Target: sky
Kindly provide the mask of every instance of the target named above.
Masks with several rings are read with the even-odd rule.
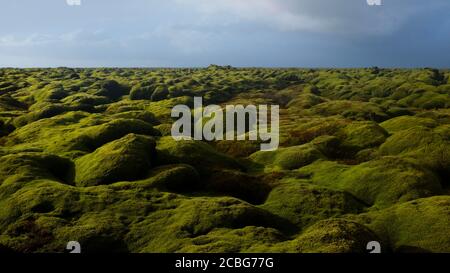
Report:
[[[0,67],[201,67],[214,64],[242,67],[425,67],[450,68],[450,0],[382,0],[382,6],[369,6],[366,0],[81,0],[81,6],[67,4],[74,0],[0,0]]]

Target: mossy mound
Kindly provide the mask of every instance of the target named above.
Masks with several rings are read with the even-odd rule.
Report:
[[[272,187],[269,181],[266,180],[264,176],[254,176],[235,170],[215,170],[204,184],[205,190],[206,190],[215,194],[223,194],[241,199],[253,204],[259,204],[264,202]]]
[[[15,127],[21,127],[30,123],[46,118],[50,118],[71,110],[71,108],[62,104],[58,104],[54,103],[56,104],[46,104],[40,105],[39,109],[30,112],[24,115],[22,115],[18,117],[13,120],[13,123]]]
[[[291,110],[295,109],[293,108],[307,109],[324,102],[327,100],[321,97],[310,93],[305,93],[307,94],[302,94],[298,96],[292,100],[287,104],[287,107]]]
[[[331,162],[327,162],[319,161],[299,170],[301,174],[311,178],[313,183],[336,189],[347,191],[369,206],[384,207],[392,205],[398,202],[405,202],[419,198],[431,196],[442,193],[442,188],[438,177],[428,170],[418,165],[398,157],[384,157],[351,167]]]
[[[344,191],[339,191],[313,185],[302,183],[302,181],[295,180],[282,183],[274,188],[270,193],[266,201],[260,207],[274,214],[284,218],[295,224],[298,228],[302,229],[318,221],[343,215],[349,213],[360,213],[365,206],[351,195]]]
[[[70,182],[70,175],[73,165],[71,161],[57,156],[43,153],[33,153],[30,152],[26,153],[11,154],[0,157],[0,184],[13,184],[19,182],[28,182],[37,179],[50,179],[63,182],[65,181]]]
[[[326,102],[317,105],[311,108],[311,110],[313,113],[325,116],[341,115],[344,117],[354,120],[373,120],[378,122],[383,121],[389,119],[389,117],[381,107],[376,104],[372,103],[357,101],[339,100],[334,101]]]
[[[324,159],[325,157],[315,146],[310,144],[304,145],[285,148],[281,148],[276,151],[264,152],[266,151],[260,151],[253,154],[249,157],[252,161],[262,166],[267,169],[282,170],[293,170],[310,164],[319,159]]]
[[[132,248],[137,248],[144,252],[175,252],[181,249],[185,249],[190,251],[190,245],[194,244],[195,240],[193,238],[205,235],[214,230],[220,228],[237,229],[252,226],[289,228],[289,223],[263,210],[250,205],[237,199],[226,197],[218,198],[196,198],[182,201],[176,209],[155,212],[141,222],[134,225],[127,236],[130,240],[135,242]]]
[[[107,80],[103,82],[102,81],[100,89],[93,92],[93,95],[99,96],[106,97],[112,100],[116,100],[129,93],[129,89],[125,86],[121,85],[121,84],[114,80]]]
[[[383,155],[397,155],[413,159],[420,164],[429,168],[435,171],[444,178],[450,174],[450,142],[441,135],[428,128],[422,127],[415,127],[400,131],[389,137],[385,143],[380,146],[380,153]]]
[[[130,181],[114,183],[111,187],[118,190],[126,190],[130,189],[141,190],[157,189],[163,191],[182,193],[188,193],[197,191],[203,189],[204,185],[201,182],[198,172],[192,166],[184,164],[175,164],[173,165],[168,165],[152,168],[145,179],[130,182]]]
[[[76,184],[80,186],[94,186],[104,184],[108,184],[124,180],[135,180],[142,177],[147,174],[151,166],[155,164],[156,158],[156,152],[155,150],[156,144],[154,139],[150,137],[132,134],[129,134],[121,139],[111,142],[99,148],[92,153],[79,158],[75,162],[75,170],[76,174],[75,179]]]
[[[120,138],[126,135],[131,133],[145,135],[158,135],[159,132],[154,129],[151,125],[141,120],[133,119],[115,119],[115,120],[96,126],[91,127],[83,132],[83,136],[87,136],[90,140],[89,145],[94,148],[99,147],[104,144],[109,142]]]
[[[136,119],[115,119],[105,118],[98,115],[91,115],[85,112],[69,112],[51,118],[39,120],[17,129],[12,133],[6,144],[8,146],[14,146],[18,151],[32,149],[69,157],[74,158],[90,152],[103,145],[131,133],[154,136],[160,134],[149,123]]]
[[[214,150],[209,144],[199,141],[189,140],[181,141],[177,141],[170,137],[163,137],[158,140],[157,148],[158,154],[157,161],[159,165],[174,164],[188,164],[193,166],[199,171],[201,175],[209,175],[213,169],[219,169],[223,168],[228,169],[241,169],[242,167],[233,159]]]
[[[115,114],[112,115],[112,118],[123,119],[132,119],[139,120],[143,121],[152,125],[156,125],[160,123],[159,122],[151,112],[145,111],[126,111],[128,112],[123,112]]]
[[[261,227],[249,226],[243,228],[235,229],[219,228],[212,231],[205,235],[202,235],[192,239],[190,243],[180,249],[180,252],[193,253],[228,253],[251,252],[270,252],[270,246],[278,243],[281,241],[287,240],[286,236],[276,229]]]
[[[353,122],[345,127],[339,134],[341,139],[341,144],[345,150],[357,151],[378,146],[384,142],[388,136],[388,133],[380,126],[373,122]]]
[[[354,217],[369,227],[383,239],[394,252],[442,252],[446,253],[450,252],[450,239],[449,235],[450,217],[450,196],[437,196],[428,198],[418,199],[410,202],[404,203],[379,211],[372,212]]]
[[[338,137],[326,135],[325,135],[314,138],[310,143],[312,144],[323,154],[328,157],[339,157],[341,154],[341,141]]]
[[[268,244],[262,245],[256,244],[245,251],[252,252],[287,253],[367,253],[366,246],[369,241],[380,241],[379,237],[368,228],[354,221],[350,221],[342,219],[330,219],[317,222],[308,228],[299,235],[293,239],[274,244],[270,240]]]
[[[386,130],[391,134],[397,133],[397,132],[419,126],[430,128],[434,128],[439,124],[434,120],[429,118],[425,118],[410,116],[401,116],[399,117],[393,118],[382,123],[380,123],[380,126],[384,128]]]

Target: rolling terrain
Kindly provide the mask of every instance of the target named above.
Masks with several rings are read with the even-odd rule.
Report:
[[[225,67],[213,65],[203,69],[123,69],[119,68],[85,69],[58,68],[52,69],[0,69],[0,252],[64,252],[68,241],[79,241],[84,252],[323,252],[329,253],[365,252],[368,241],[379,241],[384,252],[450,252],[450,71],[431,69],[282,69]],[[260,143],[253,141],[174,141],[170,135],[172,123],[171,108],[179,104],[192,105],[194,96],[202,96],[205,104],[280,105],[280,149],[270,152],[259,152]]]

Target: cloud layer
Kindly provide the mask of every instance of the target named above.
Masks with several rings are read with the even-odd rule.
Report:
[[[202,66],[211,63],[229,64],[240,66],[449,66],[450,20],[448,15],[450,0],[383,0],[383,6],[377,7],[368,6],[365,0],[152,0],[85,0],[80,7],[69,7],[64,0],[21,0],[2,3],[3,14],[0,18],[0,24],[8,27],[0,29],[0,66]]]

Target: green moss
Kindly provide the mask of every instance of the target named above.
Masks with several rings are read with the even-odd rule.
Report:
[[[99,148],[92,153],[79,158],[75,162],[75,170],[76,174],[75,179],[76,184],[80,186],[92,186],[117,182],[123,180],[135,180],[144,176],[149,170],[156,160],[155,142],[153,138],[133,134],[129,134],[121,139],[111,142]]]
[[[66,181],[70,181],[70,173],[73,166],[72,162],[66,159],[53,155],[42,153],[25,153],[11,154],[0,157],[1,164],[0,165],[0,184],[12,184],[20,182],[27,182],[36,179],[52,179],[63,182]]]
[[[40,105],[39,109],[20,116],[14,119],[13,123],[15,127],[21,127],[32,122],[36,121],[41,119],[48,118],[61,114],[65,112],[70,111],[71,108],[67,106],[60,104],[43,104],[45,105]]]
[[[151,112],[143,111],[126,111],[128,112],[123,112],[112,115],[112,118],[119,119],[129,119],[140,120],[150,124],[155,125],[159,123],[155,116]]]
[[[341,145],[346,149],[354,151],[359,151],[361,150],[378,146],[384,142],[389,134],[381,127],[373,122],[353,122],[345,127],[339,134],[341,139]]]
[[[250,157],[251,160],[267,169],[282,170],[294,170],[312,163],[317,160],[325,158],[324,155],[313,145],[308,144],[304,145],[285,148],[281,148],[276,151],[266,152],[262,151],[254,153]]]
[[[264,202],[272,187],[272,181],[263,176],[257,176],[251,175],[235,170],[215,170],[211,175],[204,183],[204,188],[209,192],[231,196],[244,200],[253,204],[259,204]]]
[[[334,190],[304,183],[296,180],[292,180],[283,183],[275,187],[270,193],[266,202],[260,207],[274,214],[287,219],[301,229],[309,226],[317,221],[335,217],[350,213],[359,213],[364,207],[364,205],[347,192]]]
[[[319,162],[300,169],[300,173],[310,177],[313,183],[336,189],[347,191],[369,206],[384,207],[400,202],[405,202],[419,198],[426,197],[442,193],[442,188],[438,177],[428,170],[406,160],[396,157],[382,157],[382,158],[371,161],[352,167],[329,162]]]
[[[281,241],[286,239],[284,235],[276,229],[251,226],[240,228],[241,229],[229,229],[223,228],[215,229],[207,234],[199,236],[191,240],[191,243],[184,246],[180,249],[180,252],[195,253],[228,253],[251,252],[266,252],[270,250],[269,246],[280,242]]]
[[[65,98],[61,101],[66,105],[71,106],[79,109],[93,107],[93,106],[106,104],[110,103],[110,101],[108,97],[89,94],[87,93],[78,93],[73,95],[72,95]]]
[[[438,172],[447,173],[450,168],[450,143],[441,134],[434,132],[430,129],[423,127],[414,127],[406,130],[400,131],[389,137],[385,143],[380,148],[380,153],[383,155],[399,155],[405,157],[411,158],[420,164]]]
[[[121,85],[121,84],[114,80],[106,80],[101,83],[101,85],[100,89],[93,92],[93,95],[99,96],[106,97],[112,100],[116,100],[129,93],[129,89],[125,86]]]
[[[154,101],[160,101],[165,99],[168,98],[169,92],[166,88],[162,86],[158,86],[153,92],[151,96],[151,100]]]
[[[202,175],[209,174],[214,169],[224,168],[227,169],[240,169],[241,167],[236,161],[229,157],[216,151],[208,144],[200,141],[187,140],[183,141],[176,141],[171,137],[162,137],[158,142],[157,146],[158,156],[158,164],[162,165],[169,164],[188,164],[194,166]]]
[[[378,122],[383,121],[388,119],[388,115],[384,111],[382,108],[375,104],[357,101],[335,101],[325,102],[317,105],[311,108],[311,111],[314,113],[327,116],[338,115],[354,120],[373,120]]]
[[[271,252],[305,253],[367,253],[366,246],[369,241],[380,241],[376,235],[368,228],[355,222],[342,220],[343,219],[333,219],[329,220],[324,220],[317,223],[306,230],[294,240],[279,244],[272,248],[271,247]]]
[[[209,69],[125,69],[121,68],[75,69],[0,69],[0,250],[24,252],[64,252],[68,241],[80,241],[84,252],[363,252],[369,240],[382,242],[383,252],[448,252],[448,196],[450,124],[448,71],[428,69],[283,69],[237,68],[213,66]],[[207,104],[280,105],[280,149],[274,152],[259,153],[260,141],[222,141],[207,143],[199,141],[174,141],[170,136],[172,108],[179,103],[193,108],[193,96],[202,96]]]
[[[118,190],[123,190],[134,189],[139,190],[158,189],[162,191],[166,191],[184,193],[191,192],[202,189],[203,186],[198,173],[192,166],[184,164],[178,164],[174,165],[165,165],[151,169],[146,179],[129,182],[131,181],[124,182],[120,182],[112,184],[111,187]]]
[[[386,130],[391,134],[404,130],[412,128],[417,126],[421,126],[429,128],[433,128],[437,126],[438,125],[436,121],[432,119],[428,118],[423,118],[411,116],[401,116],[386,121],[380,124],[380,126],[384,128]]]
[[[420,199],[401,204],[379,211],[370,212],[354,218],[365,224],[386,241],[391,249],[396,252],[443,252],[448,253],[450,250],[450,239],[448,229],[450,222],[450,213],[449,209],[450,205],[450,196],[438,196]]]
[[[158,211],[152,214],[143,221],[133,226],[127,236],[134,242],[133,248],[137,248],[144,252],[174,252],[181,251],[181,249],[190,250],[189,246],[196,239],[190,239],[204,235],[218,228],[223,228],[236,229],[251,226],[276,227],[277,226],[286,227],[286,223],[276,217],[265,211],[233,198],[222,197],[220,198],[196,198],[183,201],[176,209],[162,211]]]
[[[307,109],[324,102],[326,101],[325,99],[319,96],[313,94],[307,93],[306,94],[302,94],[296,97],[295,99],[291,100],[287,106],[289,108],[296,108]]]
[[[130,99],[133,100],[150,100],[152,96],[152,91],[151,87],[147,86],[137,85],[133,87],[130,92]]]

